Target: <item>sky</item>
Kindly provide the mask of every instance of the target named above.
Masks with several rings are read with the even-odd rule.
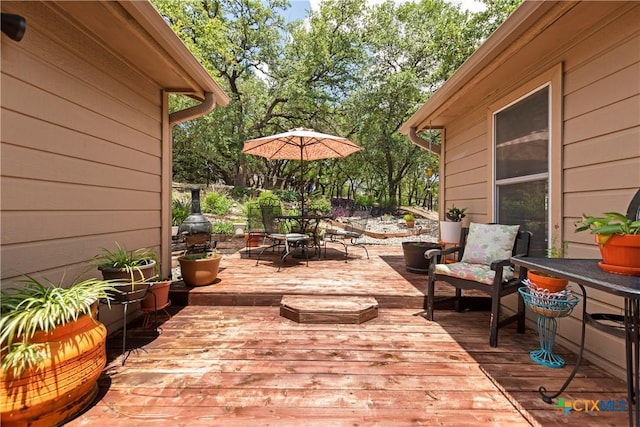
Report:
[[[290,0],[291,7],[287,11],[283,13],[284,17],[289,21],[297,19],[301,19],[305,17],[309,9],[317,10],[321,0]],[[460,5],[463,10],[468,10],[472,12],[478,12],[485,9],[485,5],[481,2],[476,0],[446,0],[452,3]],[[381,3],[385,0],[366,0],[370,4],[376,4]],[[394,0],[397,2],[401,2],[406,0]]]

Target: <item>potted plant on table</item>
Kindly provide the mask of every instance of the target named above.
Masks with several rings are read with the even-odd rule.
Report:
[[[440,221],[440,241],[446,243],[452,243],[457,244],[460,240],[462,225],[462,221],[466,216],[466,208],[458,208],[454,205],[445,212],[446,221]]]
[[[612,273],[640,276],[640,220],[633,220],[618,212],[607,212],[600,216],[591,216],[584,214],[580,220],[575,223],[576,227],[575,231],[580,232],[588,230],[596,236],[596,241],[600,249],[602,260],[598,265],[602,270]]]
[[[182,278],[185,284],[189,286],[202,286],[211,284],[216,281],[222,256],[216,250],[208,252],[191,254],[186,254],[178,258],[180,266]]]
[[[103,247],[100,254],[93,259],[95,263],[102,274],[104,280],[114,280],[122,284],[113,284],[117,291],[114,295],[114,299],[118,301],[131,301],[143,298],[149,286],[149,281],[157,277],[158,257],[154,250],[143,248],[129,251],[123,246],[116,242],[116,250],[113,251]]]
[[[0,332],[2,375],[0,379],[0,422],[4,425],[59,425],[80,412],[93,401],[98,392],[97,381],[106,363],[106,350],[105,343],[107,332],[105,326],[94,319],[98,300],[108,300],[113,288],[110,282],[96,279],[76,280],[68,287],[62,287],[63,278],[58,285],[46,279],[39,280],[27,275],[24,280],[17,282],[22,286],[2,290],[0,308]]]

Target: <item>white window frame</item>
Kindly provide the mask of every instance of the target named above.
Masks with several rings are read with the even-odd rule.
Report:
[[[547,212],[548,230],[547,241],[550,246],[554,238],[564,241],[563,233],[562,184],[562,155],[563,151],[562,128],[562,100],[563,96],[562,79],[562,63],[560,63],[530,80],[489,106],[487,114],[488,133],[489,171],[490,176],[488,180],[490,197],[488,201],[488,211],[493,222],[497,221],[497,197],[496,170],[495,117],[498,113],[524,99],[534,93],[548,86],[549,117],[548,168],[546,173],[500,180],[501,184],[529,182],[546,177],[548,181],[548,189]],[[557,236],[552,235],[557,232]]]

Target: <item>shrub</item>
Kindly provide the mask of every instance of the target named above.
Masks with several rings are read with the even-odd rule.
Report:
[[[288,190],[278,189],[273,192],[281,201],[288,202],[293,202],[297,201],[299,197],[299,193],[295,191],[291,190]]]
[[[191,208],[189,202],[177,198],[172,200],[172,226],[178,226],[187,218],[190,213]]]
[[[227,214],[233,204],[233,201],[224,195],[216,192],[211,192],[207,194],[202,202],[202,212],[221,216]]]
[[[308,210],[316,212],[319,214],[327,214],[331,212],[332,208],[331,203],[328,199],[324,198],[318,198],[310,201],[307,205]]]
[[[355,199],[355,205],[358,206],[368,207],[372,206],[373,202],[373,198],[371,196],[365,195],[357,195]]]
[[[229,190],[229,196],[236,200],[237,200],[241,201],[246,200],[253,196],[253,192],[250,188],[243,186],[236,186]]]
[[[220,222],[214,222],[212,225],[212,233],[215,234],[231,234],[231,235],[235,233],[235,228],[232,222],[230,221],[222,221]]]

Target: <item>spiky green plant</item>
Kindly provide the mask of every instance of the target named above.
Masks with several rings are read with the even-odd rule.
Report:
[[[155,272],[157,276],[159,269],[159,262],[157,254],[154,250],[146,248],[141,248],[134,250],[128,250],[115,241],[116,246],[116,250],[112,251],[106,248],[101,248],[101,253],[94,258],[94,262],[99,270],[107,268],[122,269],[131,276],[132,291],[136,285],[135,276],[136,271],[142,276],[141,267],[149,264],[152,259],[155,263]]]
[[[95,279],[77,280],[69,287],[62,287],[64,276],[58,285],[45,278],[40,281],[27,274],[24,279],[17,281],[24,286],[0,290],[0,318],[1,367],[5,373],[10,370],[19,375],[30,367],[36,367],[43,361],[42,344],[35,344],[28,341],[39,331],[52,331],[57,327],[76,320],[82,315],[87,314],[92,315],[91,306],[98,300],[109,301],[110,293],[115,290],[109,281]]]

